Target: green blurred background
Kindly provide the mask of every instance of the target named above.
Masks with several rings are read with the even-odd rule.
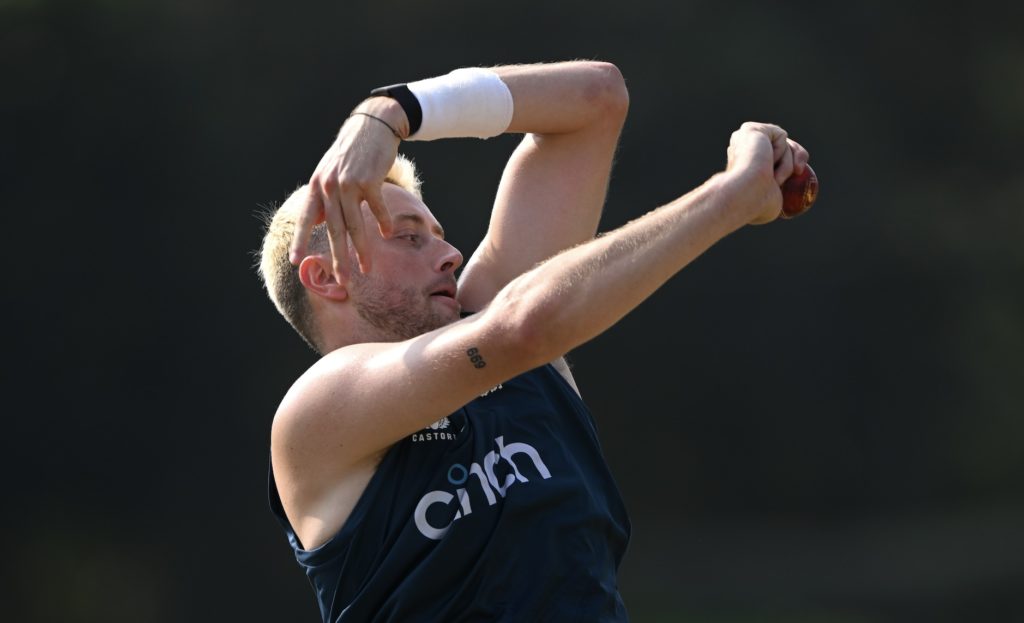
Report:
[[[605,450],[632,514],[635,534],[620,573],[622,594],[637,623],[836,623],[1024,620],[1024,62],[1024,10],[1019,3],[973,3],[559,2],[415,2],[0,0],[0,182],[6,215],[4,423],[3,618],[9,621],[317,621],[313,595],[265,501],[269,424],[280,396],[314,357],[266,301],[251,265],[262,234],[256,213],[307,179],[347,112],[373,87],[442,73],[459,66],[588,58],[615,62],[626,77],[632,100],[601,229],[611,229],[683,193],[724,166],[728,135],[744,120],[776,121],[809,149],[822,186],[817,206],[799,220],[742,230],[719,244],[613,329],[571,355],[578,382],[599,423]],[[425,197],[457,246],[468,253],[482,234],[501,168],[516,138],[406,145],[423,172]]]

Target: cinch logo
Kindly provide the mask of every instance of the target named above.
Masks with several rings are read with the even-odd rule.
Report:
[[[496,491],[500,497],[504,498],[508,489],[516,482],[524,483],[529,481],[519,470],[513,458],[517,455],[527,455],[544,480],[551,478],[551,474],[534,447],[525,443],[504,444],[503,435],[495,439],[499,451],[490,451],[483,459],[483,466],[475,462],[467,468],[460,464],[454,464],[449,468],[447,476],[449,483],[457,487],[454,494],[440,490],[430,491],[421,498],[414,512],[414,521],[420,532],[427,538],[439,540],[444,536],[455,521],[473,513],[468,487],[460,487],[470,481],[472,476],[476,476],[475,480],[490,506],[497,504]],[[447,525],[441,526],[432,525],[427,518],[427,511],[434,503],[449,506],[456,497],[461,508]],[[499,484],[494,468],[502,460],[509,463],[514,473],[506,474],[503,483]]]

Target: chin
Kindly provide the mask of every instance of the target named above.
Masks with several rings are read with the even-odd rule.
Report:
[[[440,326],[447,326],[461,320],[462,317],[460,308],[460,310],[451,314],[447,314],[442,317],[442,322]]]
[[[409,292],[401,292],[401,296],[388,298],[382,296],[374,297],[368,296],[355,299],[356,308],[361,318],[373,327],[376,341],[401,341],[413,338],[451,324],[461,319],[461,305],[453,298],[424,300]]]

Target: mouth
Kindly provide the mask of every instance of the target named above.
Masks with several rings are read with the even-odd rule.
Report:
[[[430,297],[441,297],[454,299],[456,295],[456,288],[454,284],[444,284],[439,287],[430,293]]]

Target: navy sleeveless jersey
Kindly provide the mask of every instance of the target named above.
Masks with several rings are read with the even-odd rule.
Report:
[[[630,527],[622,500],[602,455],[593,420],[578,395],[551,365],[522,374],[481,396],[454,413],[398,442],[386,453],[346,523],[336,535],[317,549],[303,550],[285,516],[271,472],[269,486],[271,505],[314,588],[324,622],[523,622],[556,621],[560,623],[626,621],[627,617],[617,586],[616,572],[628,540]]]

